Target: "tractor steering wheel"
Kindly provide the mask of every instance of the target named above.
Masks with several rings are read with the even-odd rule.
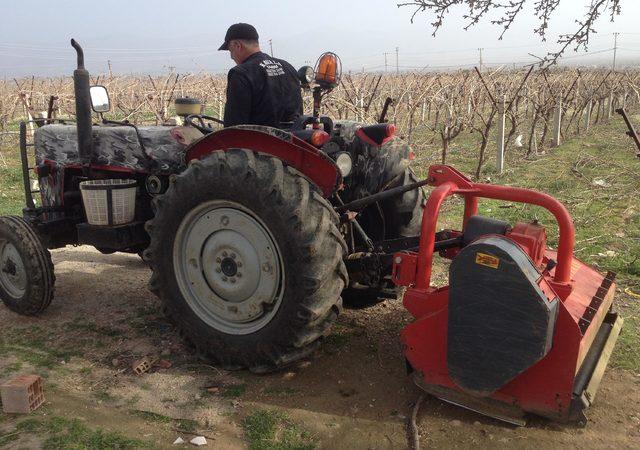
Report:
[[[186,124],[192,126],[200,131],[204,134],[209,134],[215,131],[211,126],[205,123],[205,120],[209,120],[221,124],[225,123],[221,120],[210,116],[197,114],[192,115],[188,115],[184,120]]]

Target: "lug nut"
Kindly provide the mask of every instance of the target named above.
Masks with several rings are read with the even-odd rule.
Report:
[[[218,267],[215,269],[216,273],[221,273],[221,269],[222,268]]]
[[[217,263],[221,263],[222,259],[219,257],[217,257],[216,260]]]
[[[232,259],[236,259],[236,254],[232,252],[230,256]]]
[[[240,272],[239,272],[235,275],[239,278],[243,277],[242,276],[242,273]]]
[[[226,282],[228,279],[226,276],[222,276],[222,280]]]
[[[227,226],[229,223],[229,218],[226,216],[222,216],[220,222],[223,226]]]
[[[242,267],[242,262],[240,261],[237,262],[237,267]]]
[[[229,254],[225,251],[223,251],[222,255],[224,256],[222,257],[227,257],[228,255]]]
[[[231,278],[230,281],[232,283],[236,283],[236,279],[235,278]]]

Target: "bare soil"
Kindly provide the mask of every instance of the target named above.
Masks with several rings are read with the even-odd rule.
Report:
[[[14,349],[0,357],[0,379],[23,373],[38,372],[45,377],[47,404],[38,414],[81,418],[90,426],[115,431],[150,442],[154,448],[169,447],[178,434],[188,441],[194,432],[209,437],[208,448],[246,448],[249,444],[243,428],[243,418],[259,409],[283,411],[300,427],[308,431],[320,448],[407,448],[406,420],[420,392],[407,378],[398,338],[400,329],[411,320],[400,301],[386,302],[366,310],[346,310],[320,350],[312,358],[284,372],[260,376],[243,371],[229,372],[201,363],[162,314],[158,300],[145,287],[151,271],[137,256],[124,254],[103,255],[88,246],[53,251],[57,278],[55,298],[50,308],[39,318],[20,317],[0,306],[0,321],[3,325],[4,344]],[[606,373],[586,428],[553,423],[534,417],[526,427],[519,428],[490,419],[428,397],[421,406],[418,422],[423,447],[448,448],[490,447],[494,448],[640,448],[640,375],[611,367]],[[154,367],[150,372],[135,376],[130,365],[143,356],[165,360],[173,364],[168,368]],[[43,437],[25,434],[7,445],[12,448],[38,446]],[[12,346],[12,338],[42,356],[26,358]],[[0,436],[22,418],[0,416]],[[184,423],[193,424],[187,431]]]

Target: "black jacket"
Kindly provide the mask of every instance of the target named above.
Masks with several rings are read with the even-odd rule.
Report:
[[[246,59],[243,63],[232,68],[228,74],[227,97],[224,118],[225,127],[242,124],[266,125],[279,128],[281,122],[291,121],[302,114],[302,106],[301,89],[296,70],[286,61],[274,58],[262,52],[257,52]]]

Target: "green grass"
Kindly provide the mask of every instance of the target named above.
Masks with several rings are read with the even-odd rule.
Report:
[[[225,385],[221,393],[223,397],[232,398],[236,398],[242,396],[246,390],[247,386],[248,385],[240,383],[241,384],[231,384]]]
[[[640,321],[639,316],[640,312],[640,308],[637,304],[623,312],[625,322],[621,334],[619,338],[613,355],[612,364],[623,369],[631,370],[638,373],[640,366],[640,348],[639,344],[640,328]]]
[[[107,391],[103,389],[93,391],[93,395],[97,400],[101,401],[106,402],[113,400],[116,398]]]
[[[278,386],[273,387],[265,388],[264,393],[268,395],[283,396],[289,396],[297,394],[301,391],[295,388]]]
[[[344,347],[355,337],[362,333],[360,329],[349,328],[339,324],[337,324],[331,329],[331,334],[325,337],[323,341],[324,342],[323,349],[326,353],[332,354]]]
[[[615,118],[610,124],[595,127],[588,135],[570,140],[555,149],[546,149],[546,154],[533,160],[526,160],[514,148],[506,156],[506,169],[502,175],[493,170],[494,160],[489,158],[480,182],[489,177],[491,183],[529,188],[545,192],[557,198],[567,207],[573,218],[576,232],[575,256],[603,272],[610,270],[617,273],[618,291],[613,306],[625,317],[625,324],[611,361],[612,365],[640,372],[640,302],[624,292],[625,287],[640,293],[640,172],[640,160],[636,157],[634,144],[625,134],[626,129],[622,121]],[[546,210],[539,207],[481,199],[478,213],[513,223],[537,219],[547,228],[549,246],[557,246],[558,235],[555,220]],[[441,227],[459,228],[463,209],[463,201],[452,199],[445,203],[439,223]],[[451,153],[450,163],[467,174],[474,173],[477,152],[464,150],[465,141],[461,141],[459,150]],[[601,187],[594,185],[594,180],[603,180],[611,186]],[[637,124],[640,120],[640,116],[631,119]],[[423,173],[428,164],[420,168]]]
[[[190,419],[176,419],[175,423],[178,429],[183,431],[186,432],[192,433],[196,431],[199,427],[199,423],[197,421]]]
[[[22,172],[18,164],[13,165],[13,160],[8,158],[6,154],[2,153],[11,165],[7,168],[4,168],[0,159],[0,215],[21,215],[22,210],[25,206],[24,191],[22,187]]]
[[[121,335],[122,331],[111,327],[98,325],[94,322],[88,321],[82,318],[75,318],[73,321],[67,324],[68,329],[73,330],[93,333],[98,334],[103,336],[114,337]]]
[[[91,450],[152,448],[149,444],[143,441],[129,438],[120,433],[105,431],[99,428],[91,429],[79,420],[55,416],[48,418],[28,418],[19,422],[14,429],[0,436],[0,445],[4,446],[16,441],[22,436],[35,434],[43,438],[42,449],[69,450],[82,449]]]
[[[132,410],[130,413],[143,419],[148,422],[164,424],[172,424],[178,429],[185,432],[195,432],[199,427],[199,423],[195,420],[180,418],[176,419],[160,414],[148,411],[136,410]]]
[[[297,424],[293,423],[286,415],[281,412],[273,410],[260,410],[254,412],[244,419],[243,424],[246,436],[249,443],[249,447],[253,450],[303,450],[316,448],[317,444],[315,438],[309,433],[300,428]]]
[[[174,419],[170,417],[160,414],[148,411],[138,410],[134,410],[130,413],[141,418],[148,422],[163,423],[172,423]]]
[[[329,347],[333,349],[337,349],[343,347],[348,343],[352,336],[350,333],[344,332],[334,332],[328,336],[324,340],[325,346]]]
[[[12,363],[5,366],[0,373],[0,377],[3,377],[9,375],[22,369],[23,365],[23,363],[18,361],[19,362]]]
[[[56,367],[63,361],[68,361],[71,357],[80,355],[81,351],[74,342],[58,342],[52,329],[45,329],[35,326],[22,328],[5,328],[0,331],[0,356],[11,354],[22,363],[27,363],[37,368],[50,369]]]

